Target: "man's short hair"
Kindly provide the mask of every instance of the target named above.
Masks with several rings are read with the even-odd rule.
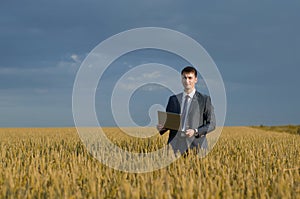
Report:
[[[195,77],[197,77],[197,71],[194,67],[190,66],[186,66],[183,70],[182,68],[181,75],[183,75],[185,73],[194,73]]]

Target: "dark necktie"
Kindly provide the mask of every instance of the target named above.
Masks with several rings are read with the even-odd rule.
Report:
[[[186,95],[185,98],[184,104],[181,116],[181,130],[184,126],[184,124],[187,112],[187,108],[189,97],[189,95]],[[183,130],[185,130],[184,128]]]

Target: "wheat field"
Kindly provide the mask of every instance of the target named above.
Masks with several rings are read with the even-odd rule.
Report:
[[[194,155],[190,155],[185,158],[181,157],[167,167],[148,173],[129,173],[116,170],[104,165],[90,155],[80,140],[75,128],[0,128],[1,161],[0,166],[0,198],[300,198],[300,136],[286,133],[280,133],[245,127],[224,127],[219,140],[211,152],[204,158],[199,158]],[[139,140],[126,136],[117,128],[106,128],[105,133],[115,144],[129,151],[142,152],[155,150],[165,145],[168,135],[161,136],[157,135],[150,138]]]

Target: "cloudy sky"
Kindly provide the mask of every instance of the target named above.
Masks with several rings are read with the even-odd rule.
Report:
[[[222,1],[199,1],[159,0],[143,1],[139,0],[129,1],[109,1],[55,0],[49,1],[39,0],[29,1],[1,1],[0,18],[0,127],[59,126],[73,126],[72,103],[72,94],[75,78],[83,61],[100,42],[120,32],[139,27],[164,27],[184,33],[201,44],[214,60],[224,80],[227,98],[227,108],[226,125],[259,125],[300,124],[300,94],[299,90],[300,80],[300,36],[299,14],[300,2],[295,0],[287,1],[268,0],[262,1],[230,0]],[[150,49],[130,53],[117,59],[105,72],[99,83],[95,99],[95,107],[101,125],[111,126],[115,124],[112,114],[110,100],[114,86],[124,73],[141,64],[152,63],[160,63],[170,66],[178,71],[188,62],[170,53]],[[147,125],[149,121],[149,110],[153,104],[166,105],[170,91],[157,85],[147,85],[136,90],[128,105],[133,121],[140,125]],[[208,94],[203,81],[199,81],[197,89]],[[144,74],[146,78],[156,78],[159,74],[159,70],[152,73]]]

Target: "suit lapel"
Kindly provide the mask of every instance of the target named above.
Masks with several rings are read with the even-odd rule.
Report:
[[[198,97],[197,92],[196,92],[193,97],[189,108],[188,115],[190,115],[192,110],[195,110],[197,107],[198,101]]]
[[[177,95],[177,99],[179,104],[179,114],[181,114],[182,101],[183,93],[181,93]]]

